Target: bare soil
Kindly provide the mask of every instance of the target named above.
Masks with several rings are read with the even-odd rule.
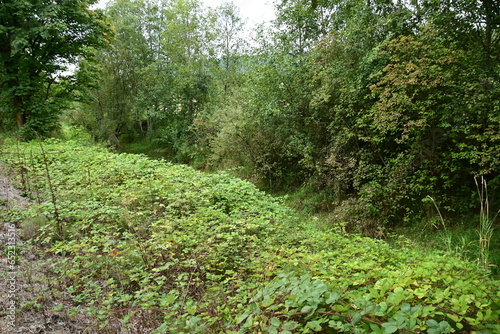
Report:
[[[76,312],[70,312],[74,307],[70,298],[60,289],[52,285],[56,277],[50,266],[50,259],[44,258],[43,253],[23,240],[29,232],[23,229],[27,228],[10,218],[9,212],[13,209],[27,209],[31,203],[28,199],[22,196],[22,192],[16,188],[12,173],[4,166],[0,164],[0,333],[50,333],[54,334],[93,333],[99,333],[92,321],[82,314],[73,314]]]

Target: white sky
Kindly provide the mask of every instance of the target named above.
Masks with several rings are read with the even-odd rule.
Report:
[[[227,2],[232,2],[239,7],[240,11],[240,16],[251,26],[272,20],[275,18],[274,8],[273,4],[273,0],[199,0],[203,3],[208,7],[216,7],[221,5]],[[97,7],[103,8],[107,0],[100,0]]]
[[[244,19],[248,19],[248,23],[251,25],[258,24],[263,22],[267,22],[275,18],[274,7],[271,0],[205,0],[201,0],[201,2],[210,7],[216,7],[228,2],[232,2],[240,8],[240,16]]]

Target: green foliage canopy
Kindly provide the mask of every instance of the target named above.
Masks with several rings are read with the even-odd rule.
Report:
[[[5,0],[0,3],[0,80],[2,106],[1,111],[3,121],[15,122],[20,130],[28,137],[33,137],[36,133],[43,135],[57,128],[59,115],[64,105],[70,100],[71,93],[82,83],[77,76],[66,73],[70,64],[75,65],[80,59],[91,57],[92,49],[107,46],[112,38],[112,31],[101,10],[89,10],[89,7],[97,1],[91,0]]]

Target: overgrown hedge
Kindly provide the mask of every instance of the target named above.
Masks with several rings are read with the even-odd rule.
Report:
[[[140,155],[108,153],[105,149],[79,143],[50,140],[42,143],[16,144],[7,142],[2,147],[2,159],[9,163],[26,190],[34,199],[31,209],[16,214],[25,229],[39,228],[31,239],[50,256],[59,278],[57,284],[71,294],[78,306],[73,312],[90,312],[103,332],[119,326],[132,332],[140,327],[154,329],[154,333],[395,333],[500,333],[500,299],[499,282],[491,280],[473,264],[465,262],[449,254],[423,253],[404,241],[396,249],[385,242],[342,233],[342,227],[328,231],[319,230],[313,221],[301,221],[278,200],[258,190],[251,184],[223,173],[211,174],[199,172],[189,167],[152,160]]]

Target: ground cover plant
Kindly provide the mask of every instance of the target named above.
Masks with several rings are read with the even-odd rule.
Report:
[[[24,236],[33,245],[41,249],[59,278],[51,285],[70,293],[76,306],[68,314],[87,313],[95,319],[95,326],[101,333],[152,331],[156,333],[437,333],[500,333],[500,285],[474,264],[447,253],[422,252],[406,239],[392,246],[384,241],[346,234],[341,224],[331,229],[320,229],[313,219],[301,219],[277,199],[263,193],[250,183],[222,173],[203,173],[186,166],[152,160],[141,155],[109,153],[106,149],[75,141],[48,140],[43,142],[21,143],[5,141],[0,156],[9,166],[32,201],[31,208],[10,214],[26,232]]]

